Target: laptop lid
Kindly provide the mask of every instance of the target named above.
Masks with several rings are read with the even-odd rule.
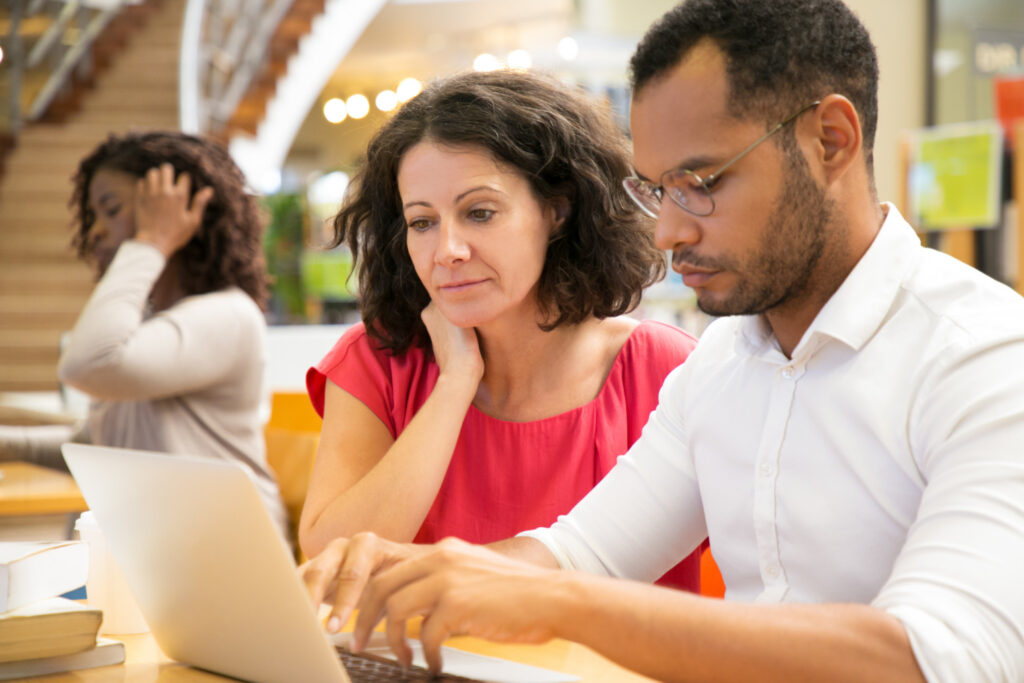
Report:
[[[99,525],[162,651],[173,659],[214,672],[265,683],[315,681],[347,683],[349,679],[318,620],[295,568],[290,552],[276,530],[247,472],[235,463],[125,449],[68,443],[61,447],[69,467]]]

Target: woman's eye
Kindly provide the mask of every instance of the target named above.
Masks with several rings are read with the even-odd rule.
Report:
[[[469,212],[469,216],[473,221],[482,222],[489,220],[494,213],[494,211],[489,209],[474,209]]]
[[[408,226],[411,230],[419,232],[423,232],[430,227],[430,222],[426,219],[416,219],[408,222]]]

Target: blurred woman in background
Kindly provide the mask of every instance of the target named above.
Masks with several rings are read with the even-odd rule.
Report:
[[[64,346],[57,371],[61,382],[90,395],[91,401],[85,422],[75,427],[1,428],[0,456],[64,468],[59,445],[69,439],[113,446],[217,458],[241,463],[251,471],[267,507],[284,534],[287,518],[273,477],[266,465],[262,428],[270,404],[264,380],[266,323],[262,313],[268,291],[261,246],[262,225],[256,200],[246,192],[242,174],[221,145],[177,132],[153,132],[110,137],[80,162],[71,199],[77,226],[74,242],[80,257],[93,264],[100,279]]]

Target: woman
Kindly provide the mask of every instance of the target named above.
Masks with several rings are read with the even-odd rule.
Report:
[[[403,107],[370,142],[365,162],[335,223],[335,244],[348,243],[358,267],[363,323],[352,327],[306,378],[311,401],[324,418],[321,443],[300,525],[300,543],[306,555],[315,556],[334,538],[368,530],[395,541],[433,542],[447,535],[484,543],[555,521],[596,484],[639,435],[666,374],[685,359],[695,341],[672,326],[620,317],[637,305],[643,288],[663,275],[666,261],[618,180],[630,173],[628,150],[608,115],[579,93],[541,76],[502,71],[459,75],[433,85]],[[699,568],[694,555],[665,578],[672,585],[698,590]]]
[[[286,515],[264,455],[261,413],[267,410],[264,370],[265,323],[262,312],[268,291],[261,249],[261,225],[256,201],[245,192],[243,177],[222,146],[174,131],[112,136],[79,163],[71,202],[76,214],[77,231],[74,240],[79,256],[94,264],[100,279],[69,337],[57,370],[62,382],[88,394],[92,399],[85,423],[74,433],[23,429],[18,433],[6,432],[6,456],[64,468],[58,445],[71,438],[105,445],[213,457],[242,463],[251,471],[269,510],[285,533]]]

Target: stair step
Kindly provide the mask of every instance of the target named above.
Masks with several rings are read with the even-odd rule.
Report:
[[[63,331],[47,330],[5,330],[0,336],[0,360],[9,358],[11,354],[29,353],[33,349],[59,349],[60,341]]]
[[[26,231],[13,231],[9,232],[5,231],[3,237],[0,241],[0,264],[19,263],[63,263],[73,258],[73,253],[70,243],[70,233],[44,232],[33,233]]]
[[[8,229],[14,230],[16,225],[43,223],[50,225],[55,225],[59,222],[62,226],[67,226],[71,220],[72,216],[71,210],[66,206],[67,196],[62,201],[54,202],[29,202],[20,197],[12,197],[15,201],[5,201],[2,185],[0,185],[0,231],[6,233]],[[65,195],[70,195],[70,184]]]
[[[36,293],[41,295],[56,294],[77,293],[85,297],[91,292],[95,281],[93,273],[86,265],[79,262],[58,265],[36,265],[14,264],[5,265],[0,275],[0,290],[6,294],[29,294]]]
[[[56,371],[56,363],[13,363],[1,362],[0,367],[0,391],[56,391],[59,387]]]

